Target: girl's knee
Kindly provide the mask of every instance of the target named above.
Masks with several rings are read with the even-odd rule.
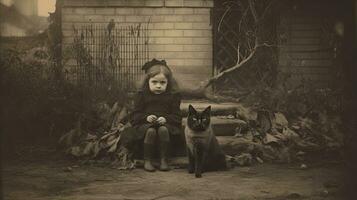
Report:
[[[158,134],[161,141],[169,141],[169,132],[167,127],[165,126],[160,126],[158,129]]]
[[[145,136],[144,142],[147,143],[153,144],[155,142],[156,136],[156,130],[154,128],[151,128],[147,129]]]

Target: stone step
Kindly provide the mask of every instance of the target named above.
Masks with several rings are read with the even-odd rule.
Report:
[[[234,119],[223,118],[215,116],[212,116],[211,119],[211,123],[213,131],[216,136],[231,136],[235,135],[235,130],[238,126],[239,124],[246,123],[242,120],[233,118]],[[187,122],[187,118],[183,118],[183,122],[182,123],[184,128]]]
[[[230,102],[222,103],[217,103],[204,100],[183,100],[180,106],[183,116],[187,116],[188,112],[188,108],[190,104],[197,110],[201,111],[205,109],[206,107],[211,106],[211,115],[235,115],[235,113],[238,107],[241,106],[240,104],[236,103],[228,103]]]

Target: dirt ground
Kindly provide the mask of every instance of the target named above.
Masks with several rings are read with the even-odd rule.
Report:
[[[129,171],[124,171],[97,164],[91,164],[82,165],[73,160],[65,159],[57,154],[36,156],[25,156],[21,153],[14,160],[2,159],[2,198],[8,200],[68,200],[81,199],[85,200],[152,199],[203,199],[207,200],[260,199],[282,200],[289,199],[344,199],[342,190],[345,176],[343,164],[336,162],[325,162],[307,163],[307,169],[301,169],[299,163],[286,165],[270,164],[258,164],[248,167],[238,167],[225,171],[204,173],[202,179],[194,178],[193,174],[188,174],[185,169],[174,169],[169,172],[158,172],[152,173],[146,172],[142,169],[136,169]]]

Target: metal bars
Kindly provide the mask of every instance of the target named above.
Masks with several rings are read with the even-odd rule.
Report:
[[[141,68],[148,59],[148,29],[147,25],[139,24],[135,25],[115,27],[114,22],[110,22],[107,26],[100,24],[96,24],[84,25],[79,28],[75,36],[77,65],[75,69],[78,84],[85,84],[91,86],[98,86],[112,84],[118,84],[119,88],[129,90],[133,89],[135,85],[142,73]]]

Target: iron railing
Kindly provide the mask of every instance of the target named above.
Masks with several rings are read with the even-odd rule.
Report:
[[[74,42],[75,46],[77,66],[75,70],[77,83],[92,86],[98,86],[109,83],[113,84],[114,83],[122,89],[133,89],[137,81],[142,74],[141,67],[148,59],[149,55],[148,40],[149,38],[147,25],[141,24],[127,26],[115,27],[114,22],[110,22],[107,26],[96,24],[85,25],[75,30],[75,37]]]

